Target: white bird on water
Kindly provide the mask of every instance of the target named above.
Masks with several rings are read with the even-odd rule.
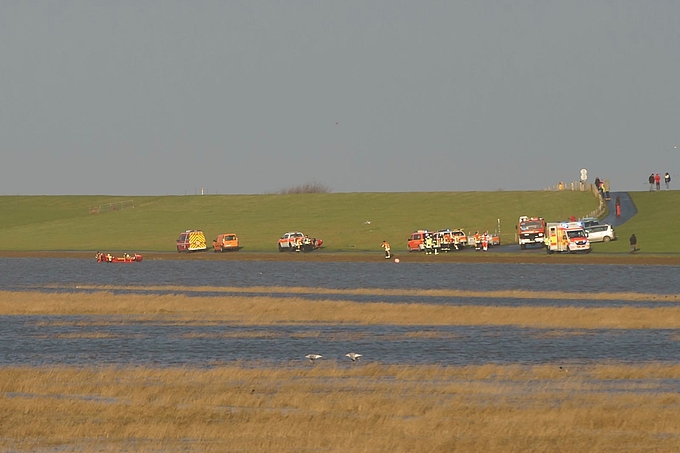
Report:
[[[354,362],[360,359],[361,356],[362,358],[362,355],[357,353],[351,352],[344,355],[349,358]]]
[[[318,354],[307,354],[305,357],[311,361],[309,362],[315,363],[316,360],[319,359],[323,358],[323,356]]]

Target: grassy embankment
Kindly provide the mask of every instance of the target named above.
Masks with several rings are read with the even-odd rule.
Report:
[[[592,193],[535,191],[530,192],[396,193],[343,193],[288,195],[222,195],[143,197],[81,196],[0,196],[0,233],[5,239],[0,249],[12,251],[56,250],[175,251],[175,240],[184,229],[202,229],[209,241],[220,232],[236,232],[240,237],[243,251],[274,252],[279,237],[286,231],[298,230],[323,239],[326,251],[379,251],[381,240],[387,239],[396,251],[405,250],[407,236],[415,229],[463,228],[467,231],[497,230],[497,219],[501,220],[502,243],[514,242],[516,220],[521,215],[539,215],[550,220],[585,215],[598,205]],[[134,209],[109,211],[94,215],[89,213],[89,208],[128,199],[134,200]]]
[[[624,224],[615,228],[620,240],[607,244],[595,244],[594,251],[598,252],[602,251],[621,252],[629,250],[629,238],[634,232],[638,240],[638,245],[643,253],[680,253],[680,241],[676,240],[677,233],[680,222],[680,209],[676,208],[680,205],[680,191],[663,191],[659,192],[630,192],[631,197],[636,206],[638,213],[630,220]]]
[[[668,383],[680,377],[679,365],[597,365],[563,371],[557,366],[471,366],[467,367],[403,366],[326,361],[321,363],[271,368],[261,364],[219,365],[212,369],[124,367],[3,367],[0,379],[0,418],[2,422],[1,449],[9,451],[193,452],[254,451],[298,452],[303,451],[346,452],[525,452],[667,452],[680,450],[680,426],[677,422],[680,396]]]

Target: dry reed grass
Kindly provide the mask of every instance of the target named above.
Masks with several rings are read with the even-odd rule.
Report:
[[[666,379],[680,379],[680,365],[651,364],[643,366],[612,364],[562,372],[555,366],[522,367],[518,365],[453,367],[364,364],[357,366],[327,362],[315,366],[270,368],[248,364],[204,370],[139,368],[5,367],[0,374],[0,449],[7,451],[98,451],[181,452],[266,451],[289,452],[312,451],[339,452],[355,451],[400,453],[417,451],[440,452],[577,452],[581,453],[673,451],[680,449],[680,426],[677,422],[680,394],[663,386]]]
[[[188,292],[196,293],[207,292],[215,293],[258,294],[308,294],[331,295],[348,295],[428,297],[473,298],[483,298],[569,300],[607,300],[647,302],[668,302],[673,303],[680,302],[680,294],[667,294],[624,292],[587,292],[539,291],[517,290],[485,291],[441,289],[419,289],[415,290],[403,289],[360,288],[352,289],[338,289],[306,287],[259,286],[249,287],[221,287],[153,286],[124,286],[102,285],[78,285],[76,289],[106,291],[122,290],[139,291],[158,291],[183,293]]]
[[[109,293],[50,294],[39,292],[0,292],[0,315],[78,315],[117,316],[113,318],[95,322],[157,322],[181,324],[239,324],[244,325],[342,323],[365,325],[378,324],[409,325],[509,325],[540,328],[615,329],[680,328],[680,307],[643,308],[637,307],[605,308],[555,307],[536,307],[456,306],[425,304],[367,303],[290,298],[233,296],[215,297],[190,297],[183,295],[116,295]]]

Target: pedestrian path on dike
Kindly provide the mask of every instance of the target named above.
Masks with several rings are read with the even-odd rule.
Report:
[[[608,209],[608,215],[600,223],[605,224],[609,224],[614,227],[618,226],[623,224],[637,214],[637,210],[628,192],[610,192],[611,199],[606,202]],[[616,217],[616,211],[615,202],[617,195],[620,199],[621,211],[621,216]]]

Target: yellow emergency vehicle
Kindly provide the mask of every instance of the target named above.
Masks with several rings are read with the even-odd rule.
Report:
[[[559,223],[546,223],[545,245],[547,254],[551,254],[555,252],[578,253],[591,253],[591,246],[584,228],[582,222],[561,222]]]
[[[184,252],[205,251],[207,247],[204,233],[200,230],[187,230],[182,232],[176,242],[177,250],[179,252]]]

